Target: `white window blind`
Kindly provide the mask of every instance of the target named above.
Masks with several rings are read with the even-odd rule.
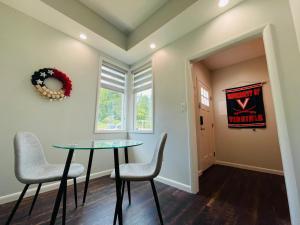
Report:
[[[152,69],[151,64],[148,64],[132,72],[133,76],[133,92],[136,93],[152,88]]]
[[[103,61],[101,68],[101,87],[104,88],[118,92],[123,93],[125,93],[126,85],[126,75],[127,71],[123,70],[123,69],[116,66],[112,64],[105,61]]]

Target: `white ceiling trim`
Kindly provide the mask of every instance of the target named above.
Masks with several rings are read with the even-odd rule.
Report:
[[[60,31],[78,40],[79,40],[79,33],[85,33],[88,38],[84,42],[112,57],[131,65],[144,58],[149,55],[153,54],[154,50],[149,48],[150,43],[154,42],[158,49],[163,47],[188,33],[238,4],[245,0],[232,0],[228,6],[224,8],[218,8],[217,1],[207,0],[199,0],[190,6],[180,14],[169,21],[132,48],[127,51],[119,47],[103,37],[63,14],[41,1],[33,0],[19,1],[21,0],[0,0],[2,2]]]

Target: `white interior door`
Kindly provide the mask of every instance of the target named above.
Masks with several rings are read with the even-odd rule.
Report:
[[[198,130],[197,132],[198,154],[199,170],[203,172],[203,171],[207,169],[214,164],[215,159],[214,148],[213,124],[213,116],[211,100],[211,92],[210,88],[203,84],[201,81],[197,80],[198,103],[197,112],[198,118],[196,121],[198,124],[197,128]]]

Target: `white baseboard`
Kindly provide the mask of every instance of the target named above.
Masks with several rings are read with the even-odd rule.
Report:
[[[165,184],[176,188],[186,192],[192,193],[191,186],[189,185],[184,184],[171,179],[160,176],[159,176],[155,178],[155,180]]]
[[[160,176],[154,179],[156,180],[167,185],[174,187],[187,192],[191,193],[191,186],[175,181],[171,179]],[[21,193],[22,192],[17,192],[15,193],[3,196],[0,197],[0,205],[3,204],[14,201],[18,199]],[[43,185],[42,186],[40,192],[41,193],[42,193],[58,189],[60,182],[53,182],[55,183],[51,183]],[[111,174],[112,170],[112,169],[103,171],[99,172],[93,173],[90,176],[90,180],[105,176]],[[36,191],[36,186],[35,188],[31,188],[27,190],[25,197],[29,197],[34,195]],[[84,175],[85,176],[78,177],[77,180],[78,183],[85,182],[86,176]],[[68,185],[72,185],[73,184],[72,180],[68,180]]]
[[[284,175],[283,171],[271,169],[260,167],[252,166],[250,165],[240,164],[229,162],[224,161],[216,160],[215,164],[220,165],[228,166],[237,168],[250,170],[255,171],[267,173],[279,175],[283,176]]]
[[[18,199],[21,193],[22,192],[19,192],[15,193],[3,196],[0,197],[0,205],[3,204],[14,201]],[[60,182],[53,182],[55,183],[51,183],[43,185],[42,186],[40,192],[41,193],[47,192],[49,191],[58,189]],[[112,170],[112,169],[108,170],[107,170],[90,174],[90,180],[101,177],[111,174]],[[29,197],[34,195],[36,191],[36,188],[31,188],[27,190],[25,197]],[[80,183],[85,181],[86,176],[85,175],[77,178],[77,182]],[[68,180],[68,185],[72,185],[73,183],[73,181],[72,180]]]

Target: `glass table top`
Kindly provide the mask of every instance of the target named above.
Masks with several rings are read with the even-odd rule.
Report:
[[[60,144],[56,144],[52,145],[54,148],[63,149],[85,150],[98,149],[108,149],[121,148],[138,146],[143,144],[143,142],[137,140],[121,139],[118,139],[114,140],[97,140],[81,142],[71,143]]]

